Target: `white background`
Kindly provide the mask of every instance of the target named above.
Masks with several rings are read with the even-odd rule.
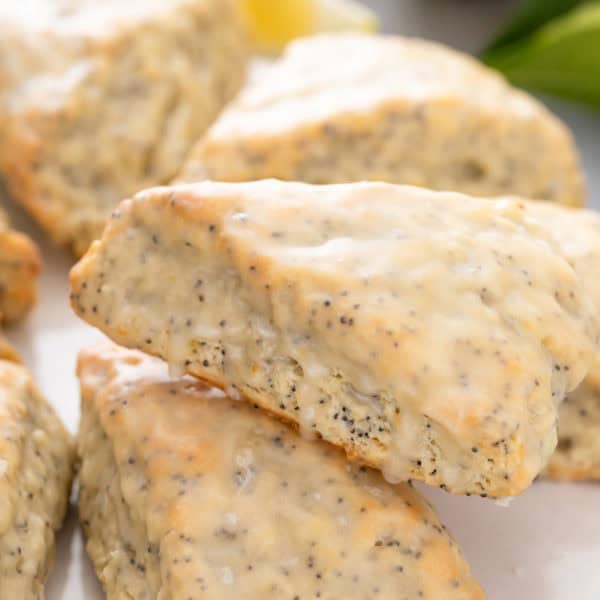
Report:
[[[486,500],[451,496],[437,490],[425,490],[462,546],[476,574],[492,600],[600,600],[600,485],[539,482],[505,508]],[[99,334],[76,320],[68,306],[67,273],[72,260],[65,253],[47,244],[27,218],[18,210],[10,209],[16,224],[34,237],[42,248],[45,266],[41,282],[41,301],[27,321],[8,333],[33,371],[37,382],[57,408],[70,429],[76,431],[78,416],[78,394],[74,368],[76,351]],[[371,0],[370,4],[381,13],[384,30],[438,39],[466,51],[477,51],[500,24],[514,2],[474,0]],[[84,552],[75,514],[73,510],[58,542],[56,566],[49,581],[48,600],[99,600],[103,598]],[[573,129],[580,147],[588,177],[591,203],[600,202],[600,174],[597,166],[600,153],[600,116],[581,108],[553,101],[551,105]]]

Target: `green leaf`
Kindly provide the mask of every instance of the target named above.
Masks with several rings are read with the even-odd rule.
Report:
[[[522,0],[520,7],[516,14],[514,15],[505,28],[485,50],[484,55],[491,51],[512,43],[528,35],[555,18],[563,15],[586,0]]]
[[[483,58],[487,64],[503,72],[511,82],[519,86],[538,90],[584,102],[600,108],[600,2],[586,3],[562,17],[555,19],[525,39],[490,52]]]

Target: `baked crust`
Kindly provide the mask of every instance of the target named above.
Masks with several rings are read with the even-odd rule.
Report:
[[[349,456],[381,469],[391,481],[418,479],[457,492],[504,497],[521,492],[544,467],[555,446],[558,404],[586,375],[596,350],[598,327],[596,312],[571,265],[559,255],[559,248],[523,202],[508,199],[485,201],[465,196],[383,184],[320,186],[267,181],[244,184],[209,183],[149,190],[122,204],[111,220],[102,239],[72,271],[72,304],[76,313],[119,343],[161,356],[178,369],[209,380],[226,389],[232,386],[261,406],[345,448]]]
[[[8,599],[40,600],[44,598],[44,582],[53,560],[54,548],[54,534],[63,521],[69,495],[73,468],[74,449],[71,438],[55,413],[33,384],[25,368],[5,360],[0,361],[0,597]]]
[[[41,265],[41,261],[38,249],[28,237],[10,228],[5,214],[0,208],[0,321],[11,322],[20,318],[34,305],[37,297],[37,291],[36,284]]]
[[[104,344],[81,353],[78,368],[82,389],[82,423],[79,437],[80,471],[80,511],[87,538],[87,548],[109,599],[158,597],[169,600],[199,597],[223,600],[245,598],[341,598],[360,597],[443,598],[447,600],[480,600],[484,597],[457,548],[431,508],[410,485],[390,486],[374,471],[347,465],[340,451],[322,442],[303,440],[288,427],[246,403],[237,402],[203,382],[189,379],[169,380],[165,363],[139,353]]]
[[[574,205],[583,205],[585,192],[579,157],[570,131],[536,99],[510,86],[503,77],[470,57],[438,44],[413,38],[349,34],[331,34],[309,37],[291,44],[282,59],[247,86],[237,99],[226,109],[197,146],[179,178],[183,181],[215,180],[248,181],[271,177],[313,183],[342,183],[366,180],[410,184],[434,189],[458,191],[479,196],[510,194]]]
[[[9,59],[0,64],[0,79],[6,91],[0,97],[2,115],[0,131],[0,172],[12,197],[23,204],[55,241],[68,245],[80,256],[100,233],[106,219],[120,200],[140,189],[169,181],[177,172],[190,148],[243,83],[247,48],[235,0],[110,0],[101,2],[74,2],[67,11],[54,2],[40,8],[40,21],[20,21],[7,17],[0,45],[0,52]]]
[[[0,332],[0,360],[13,361],[11,362],[20,363],[21,361],[20,356],[1,331]]]

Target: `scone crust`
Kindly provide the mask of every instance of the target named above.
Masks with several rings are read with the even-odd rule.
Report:
[[[573,137],[565,125],[534,98],[510,86],[502,76],[468,56],[432,42],[409,38],[348,34],[329,34],[307,38],[291,44],[282,59],[258,78],[250,82],[237,99],[229,105],[194,150],[180,177],[181,181],[217,180],[228,181],[249,181],[271,177],[313,183],[342,183],[366,180],[408,184],[481,196],[512,194],[571,205],[582,205],[585,195],[583,175]]]
[[[66,510],[73,470],[74,448],[70,436],[51,407],[34,386],[25,368],[5,360],[0,361],[0,597],[9,599],[40,600],[44,599],[44,583],[54,555],[54,532],[60,527]]]
[[[471,576],[461,554],[429,506],[409,485],[390,486],[375,472],[346,465],[342,452],[322,442],[303,440],[289,428],[246,403],[234,401],[207,384],[189,379],[169,380],[164,363],[139,353],[104,344],[81,353],[78,368],[82,386],[82,424],[79,439],[81,466],[80,511],[87,537],[87,548],[109,598],[162,598],[169,600],[196,597],[215,599],[319,597],[329,599],[364,597],[443,598],[447,600],[483,600],[483,592]]]
[[[545,465],[555,445],[558,403],[583,379],[596,350],[598,324],[595,312],[571,266],[558,253],[558,247],[522,202],[511,200],[484,201],[464,196],[382,184],[315,186],[268,181],[245,184],[202,184],[150,190],[121,205],[101,239],[72,272],[72,302],[75,312],[119,343],[163,357],[176,367],[225,387],[234,386],[258,404],[346,449],[350,456],[384,470],[390,480],[421,479],[453,491],[495,496],[513,495],[523,490]]]
[[[34,243],[25,235],[10,229],[6,216],[0,208],[0,321],[11,322],[20,318],[34,305],[37,297],[37,279],[41,265],[40,253]]]
[[[21,362],[21,358],[16,350],[0,330],[0,360],[4,360],[19,363]]]
[[[1,125],[0,170],[11,196],[24,206],[56,242],[70,246],[77,256],[83,254],[91,242],[100,235],[105,220],[119,201],[142,188],[167,182],[177,173],[188,151],[243,82],[247,55],[246,43],[235,0],[132,0],[128,2],[111,1],[75,4],[74,11],[55,16],[39,29],[28,23],[8,23],[4,43],[12,60],[0,69],[0,81],[6,79],[7,92],[0,95]]]

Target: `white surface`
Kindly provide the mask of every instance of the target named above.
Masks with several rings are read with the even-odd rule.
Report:
[[[476,574],[493,600],[600,600],[600,518],[600,485],[588,484],[572,485],[541,482],[513,501],[509,507],[500,507],[492,502],[474,498],[454,497],[437,490],[425,490],[462,546]],[[71,430],[76,431],[79,401],[74,369],[77,349],[100,335],[76,320],[69,308],[67,276],[71,258],[44,242],[39,233],[19,211],[12,210],[15,222],[39,241],[44,254],[45,268],[41,283],[41,302],[26,322],[8,333],[33,371],[37,382],[57,408]],[[507,7],[501,3],[431,0],[373,0],[371,4],[387,11],[390,18],[383,24],[386,29],[438,38],[464,48],[476,49],[495,26],[493,20]],[[103,598],[84,553],[82,540],[73,511],[60,536],[57,551],[57,563],[49,583],[48,600],[99,600]],[[600,172],[596,165],[600,150],[600,117],[582,109],[553,102],[553,106],[574,129],[588,173],[591,196],[600,199]]]

